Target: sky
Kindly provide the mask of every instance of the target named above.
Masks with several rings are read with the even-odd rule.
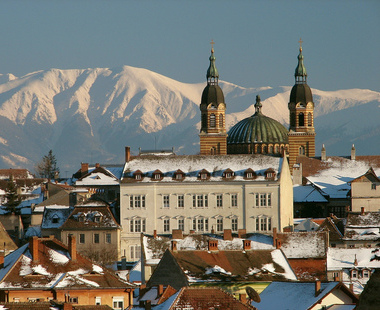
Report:
[[[293,86],[300,37],[303,41],[304,63],[308,73],[308,85],[325,91],[358,88],[380,91],[380,0],[336,0],[332,1],[290,0],[286,1],[264,0],[207,0],[136,1],[120,0],[64,0],[16,0],[11,1],[0,1],[0,74],[11,73],[19,77],[35,71],[52,69],[116,68],[124,65],[145,68],[185,83],[200,83],[205,81],[211,48],[210,41],[214,41],[216,63],[221,79],[243,87],[284,86]]]

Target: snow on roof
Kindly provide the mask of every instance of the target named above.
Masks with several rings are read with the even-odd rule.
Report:
[[[320,226],[311,219],[304,219],[297,224],[294,229],[295,232],[300,231],[316,231],[319,227]]]
[[[193,155],[155,156],[147,156],[137,157],[126,163],[124,169],[124,175],[123,179],[128,178],[132,178],[135,171],[140,170],[146,177],[141,180],[141,182],[150,182],[154,171],[158,169],[165,175],[160,182],[173,182],[174,171],[181,170],[185,175],[185,181],[197,181],[199,172],[204,169],[211,173],[210,181],[217,181],[221,179],[224,171],[229,168],[234,172],[235,176],[233,180],[238,181],[244,180],[244,171],[249,168],[253,169],[257,176],[257,180],[265,180],[264,175],[265,171],[270,168],[274,169],[277,175],[281,172],[282,158],[255,154],[257,155],[229,155],[209,156]]]
[[[70,214],[71,212],[71,208],[67,207],[57,208],[55,205],[53,208],[49,207],[46,207],[44,212],[42,221],[41,226],[42,229],[52,229],[61,227],[64,223]]]
[[[346,196],[351,187],[348,183],[354,179],[364,174],[368,171],[369,165],[366,161],[362,161],[346,159],[341,157],[329,157],[326,162],[328,166],[327,168],[318,172],[314,175],[308,176],[307,179],[311,182],[316,185],[332,198],[346,198]]]
[[[345,268],[380,268],[380,250],[371,248],[328,248],[327,255],[327,270],[339,270]],[[356,257],[357,263],[356,267],[354,264]]]
[[[302,185],[298,185],[293,187],[293,198],[294,202],[328,202],[328,201],[314,186],[310,185],[300,186]]]
[[[76,185],[79,186],[83,186],[102,185],[117,185],[119,184],[118,179],[115,178],[104,174],[104,173],[99,172],[97,173],[93,173],[82,179],[76,181]]]
[[[294,310],[301,310],[308,309],[317,302],[324,297],[340,283],[338,282],[321,283],[321,293],[317,296],[315,296],[315,283],[299,282],[271,282],[260,295],[261,301],[260,303],[252,302],[251,304],[259,309],[271,309]]]
[[[288,258],[319,258],[325,256],[326,243],[325,232],[293,232],[291,233],[282,233],[278,235],[282,240],[281,250],[282,250]]]

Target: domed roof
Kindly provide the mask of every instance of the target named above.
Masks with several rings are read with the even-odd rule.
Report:
[[[203,91],[201,101],[201,105],[206,105],[207,107],[210,103],[214,103],[219,106],[219,103],[224,103],[224,95],[222,90],[219,86],[219,85],[208,84]]]
[[[311,91],[310,87],[306,84],[295,84],[292,89],[290,95],[290,102],[299,103],[297,102],[302,102],[306,104],[309,102],[313,102],[312,92]]]
[[[250,117],[246,118],[239,122],[230,129],[228,133],[227,142],[228,144],[261,142],[264,143],[288,143],[288,130],[281,124],[277,121],[271,118],[266,116],[261,113],[261,107],[260,98],[261,97],[257,96],[255,107],[256,107],[256,113]]]

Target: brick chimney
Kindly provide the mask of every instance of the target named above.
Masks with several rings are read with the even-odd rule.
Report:
[[[353,293],[354,291],[354,287],[353,283],[350,283],[349,286],[350,291]]]
[[[361,207],[361,215],[365,215],[365,208],[363,207]]]
[[[131,158],[130,149],[129,145],[128,147],[127,145],[125,148],[125,162],[129,162]]]
[[[315,282],[315,297],[316,297],[320,294],[321,288],[321,281],[317,279]]]
[[[95,165],[95,168],[99,168],[100,166],[99,162],[98,164],[97,162]]]
[[[223,240],[230,240],[234,239],[232,237],[232,233],[231,229],[224,229]]]
[[[172,238],[175,239],[183,239],[183,233],[181,229],[173,229],[172,232]]]
[[[238,229],[238,238],[244,238],[246,235],[246,229]]]
[[[153,238],[156,239],[157,239],[157,230],[154,230],[153,233]]]
[[[76,242],[76,237],[71,234],[70,233],[68,237],[69,239],[68,245],[69,249],[69,253],[71,257],[71,260],[74,261],[77,259]]]
[[[171,247],[172,251],[177,251],[177,241],[173,240],[171,242]]]
[[[243,240],[243,249],[244,251],[252,249],[251,248],[251,241],[249,240]]]
[[[247,302],[246,294],[242,293],[240,293],[239,296],[239,301],[244,304],[248,303]]]
[[[32,261],[35,262],[39,260],[38,253],[38,251],[39,241],[37,236],[33,236],[35,237],[30,238],[29,243],[29,250],[32,256]]]
[[[88,173],[89,165],[88,163],[81,163],[81,176],[82,176]]]
[[[211,251],[218,251],[218,240],[209,240],[208,243],[208,250]]]
[[[351,150],[351,160],[356,160],[356,150],[354,145],[353,143]]]
[[[276,247],[277,232],[277,228],[275,226],[273,229],[273,246]]]

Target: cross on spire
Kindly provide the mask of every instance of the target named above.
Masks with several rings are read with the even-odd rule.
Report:
[[[213,40],[213,38],[210,43],[212,47],[212,51],[213,49],[213,47],[215,43]]]
[[[301,37],[300,40],[298,42],[300,45],[300,50],[302,50],[302,44],[303,42]]]

